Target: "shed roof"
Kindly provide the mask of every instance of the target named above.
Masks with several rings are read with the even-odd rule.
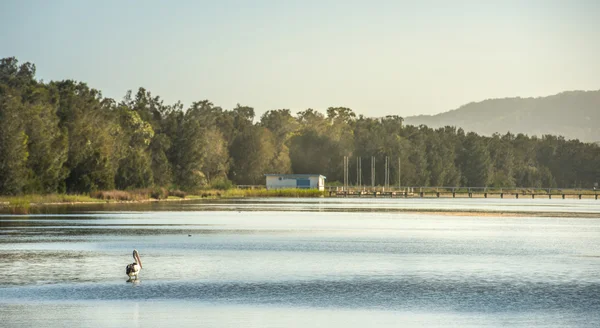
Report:
[[[326,178],[326,177],[320,174],[265,174],[265,176],[274,176],[292,178],[297,178],[316,177],[314,176],[323,177],[325,180]]]

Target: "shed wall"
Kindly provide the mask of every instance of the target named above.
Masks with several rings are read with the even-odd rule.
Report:
[[[282,176],[266,176],[266,185],[267,189],[275,189],[306,188],[324,190],[324,178],[318,175],[302,177],[281,175]],[[305,185],[304,180],[308,180],[309,183]]]

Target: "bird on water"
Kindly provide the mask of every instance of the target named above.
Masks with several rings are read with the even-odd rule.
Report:
[[[142,267],[142,263],[137,250],[134,249],[133,252],[134,263],[128,264],[126,267],[126,274],[130,277],[129,281],[134,281],[138,279],[138,276],[140,271]],[[135,277],[135,279],[132,278]]]

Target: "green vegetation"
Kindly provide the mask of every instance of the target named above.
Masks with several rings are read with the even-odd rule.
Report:
[[[44,195],[30,194],[32,195],[14,196],[4,196],[0,197],[0,203],[12,205],[26,204],[42,204],[65,203],[70,203],[93,202],[101,202],[100,200],[89,196],[90,195],[78,195],[56,194],[48,194]]]
[[[259,197],[322,197],[326,195],[326,191],[321,191],[314,189],[277,189],[273,190],[261,189],[247,189],[243,190],[233,190],[229,191],[222,196],[225,197]]]
[[[245,189],[236,189],[234,188],[226,190],[210,189],[196,192],[193,196],[188,196],[189,199],[200,198],[233,198],[256,197],[296,197],[294,198],[303,197],[323,197],[329,194],[327,192],[314,189],[286,189],[268,190],[263,188]]]
[[[600,178],[600,146],[548,134],[540,137],[509,133],[487,137],[450,126],[434,129],[424,126],[405,125],[401,117],[370,118],[356,115],[350,108],[329,107],[325,115],[310,108],[293,115],[289,109],[268,110],[256,123],[253,107],[239,105],[228,111],[206,100],[195,102],[185,111],[181,103],[168,105],[142,87],[135,93],[128,91],[121,101],[102,97],[101,92],[82,83],[70,80],[45,82],[35,79],[35,67],[32,63],[19,64],[15,58],[5,58],[0,61],[0,191],[0,195],[40,195],[86,194],[105,201],[120,200],[166,199],[170,196],[203,195],[207,197],[280,196],[321,196],[320,192],[300,190],[275,191],[231,189],[235,185],[261,185],[265,183],[264,173],[316,173],[326,175],[328,183],[344,180],[343,157],[350,156],[350,184],[356,183],[356,158],[362,157],[362,183],[370,185],[370,156],[376,157],[376,186],[384,183],[384,164],[386,156],[390,158],[390,183],[396,184],[401,166],[402,186],[440,186],[461,187],[591,188]],[[26,203],[15,202],[15,208]]]
[[[51,204],[81,203],[93,203],[102,202],[101,200],[85,195],[48,194],[44,195],[30,194],[32,195],[14,196],[4,196],[0,197],[0,208],[7,207],[9,211],[15,214],[28,214],[31,206]]]
[[[187,194],[179,190],[168,191],[166,188],[146,188],[144,189],[121,190],[99,191],[91,192],[90,196],[96,199],[111,201],[137,201],[150,200],[152,199],[157,200],[173,198],[185,198]]]
[[[147,189],[125,190],[96,191],[89,194],[51,194],[39,195],[35,194],[16,196],[0,196],[0,208],[7,207],[12,213],[19,214],[28,214],[31,206],[59,204],[94,203],[117,202],[131,202],[153,200],[172,199],[186,199],[186,193],[179,190],[175,190],[169,191],[164,188],[145,188]]]
[[[27,214],[29,211],[30,205],[31,207],[29,200],[20,198],[16,198],[11,200],[10,199],[8,206],[10,211],[14,214]]]

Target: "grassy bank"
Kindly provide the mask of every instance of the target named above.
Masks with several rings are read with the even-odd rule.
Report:
[[[48,205],[69,204],[111,203],[124,202],[140,202],[154,200],[177,199],[182,199],[186,197],[186,193],[178,190],[169,191],[163,188],[149,188],[147,189],[141,189],[124,191],[122,190],[96,191],[89,194],[57,194],[35,195],[7,196],[0,196],[0,208],[8,209],[9,212],[16,214],[28,214],[31,207]]]
[[[326,191],[321,191],[314,189],[278,189],[274,190],[260,189],[232,189],[226,191],[222,197],[230,197],[228,198],[237,197],[323,197],[326,195]]]
[[[103,201],[99,199],[93,198],[88,195],[55,194],[50,194],[46,195],[33,195],[11,196],[0,196],[0,207],[8,208],[10,212],[17,214],[28,214],[31,206],[47,205],[52,204],[64,204],[87,203],[98,203]]]
[[[126,190],[118,190],[98,191],[83,195],[67,194],[32,195],[12,196],[0,196],[0,208],[7,208],[11,213],[20,214],[25,214],[29,213],[32,206],[60,204],[97,203],[138,202],[166,200],[198,199],[205,198],[234,198],[257,197],[322,197],[326,195],[324,191],[305,189],[281,189],[277,190],[255,189],[237,189],[219,190],[215,189],[203,190],[199,190],[188,194],[179,190],[168,190],[164,188],[148,188],[148,189]]]
[[[188,194],[179,190],[168,190],[165,188],[143,188],[145,189],[125,190],[119,190],[99,191],[93,192],[89,195],[93,198],[108,201],[135,201],[158,200],[173,198],[185,198]]]
[[[88,194],[68,194],[30,195],[16,196],[0,196],[0,209],[17,214],[25,214],[30,213],[30,208],[36,206],[60,204],[109,203],[157,201],[168,200],[199,199],[238,198],[258,197],[262,198],[275,197],[290,197],[294,198],[303,197],[324,197],[329,196],[329,192],[312,189],[288,189],[268,190],[263,188],[245,189],[232,188],[228,189],[203,189],[188,193],[178,190],[168,190],[164,188],[145,188],[147,189],[98,191]],[[549,191],[551,195],[566,193],[571,198],[580,194],[585,195],[594,195],[595,191],[572,189],[556,189]],[[517,193],[525,195],[534,194],[541,196],[548,195],[546,189],[503,189],[504,194]],[[429,194],[433,191],[437,191],[446,196],[453,195],[443,188],[436,188],[423,188],[424,194]],[[471,190],[473,197],[478,198],[484,197],[484,188],[476,188],[480,190]],[[455,193],[465,196],[469,188],[456,188]],[[492,197],[499,190],[487,189],[488,194]]]
[[[322,197],[326,195],[326,192],[317,190],[299,189],[281,189],[277,190],[255,189],[229,189],[225,190],[211,189],[200,190],[189,195],[188,198],[234,198],[257,197]]]

